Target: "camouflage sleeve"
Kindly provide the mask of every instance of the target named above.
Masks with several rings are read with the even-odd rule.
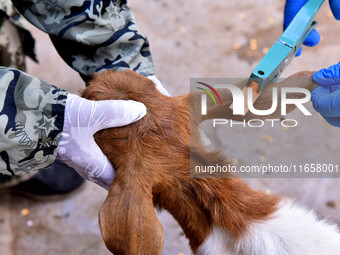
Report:
[[[57,154],[59,141],[63,126],[65,105],[67,96],[67,92],[17,70],[10,68],[0,67],[0,174],[14,175],[21,174],[37,170],[49,166],[55,159]]]
[[[145,76],[154,74],[153,64],[149,48],[149,44],[147,38],[140,33],[136,27],[134,17],[125,0],[70,0],[66,1],[50,0],[12,0],[15,6],[25,18],[40,29],[49,34],[57,50],[62,57],[68,64],[85,78],[90,78],[93,73],[106,69],[122,70],[131,69]]]

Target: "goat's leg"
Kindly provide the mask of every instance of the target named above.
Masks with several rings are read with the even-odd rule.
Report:
[[[115,255],[154,255],[161,254],[164,238],[164,231],[155,213],[152,198],[151,190],[146,189],[138,186],[138,180],[133,187],[126,187],[129,185],[121,183],[116,178],[107,197],[100,210],[99,215],[99,220],[103,238],[108,249]]]

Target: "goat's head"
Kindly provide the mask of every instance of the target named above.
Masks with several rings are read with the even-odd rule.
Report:
[[[233,222],[218,215],[214,218],[214,212],[225,210],[225,214],[233,212],[227,208],[231,202],[234,207],[247,205],[253,218],[264,217],[277,201],[254,192],[245,186],[240,180],[220,181],[190,179],[190,143],[201,157],[211,161],[224,161],[222,157],[213,153],[208,153],[201,144],[198,133],[198,126],[201,121],[211,118],[250,119],[255,117],[250,113],[242,117],[234,117],[229,107],[232,102],[231,93],[227,90],[219,91],[224,105],[215,107],[212,103],[208,103],[208,113],[205,117],[201,117],[199,104],[201,96],[200,92],[178,97],[166,97],[157,90],[154,83],[148,79],[131,71],[119,72],[107,71],[95,75],[83,94],[85,98],[93,100],[135,100],[144,103],[147,108],[147,115],[139,121],[128,126],[100,131],[95,136],[96,141],[116,169],[116,175],[106,200],[101,208],[99,216],[103,238],[109,250],[115,254],[161,254],[164,237],[163,229],[154,212],[154,205],[169,210],[179,222],[188,238],[193,249],[203,240],[212,219],[237,235],[246,221],[245,216],[228,217],[237,221],[238,229],[232,227]],[[305,78],[293,83],[285,81],[271,86],[289,86],[302,87],[311,90],[315,87],[312,81],[312,72],[303,72],[292,77],[295,78]],[[268,85],[254,105],[255,109],[266,109],[271,107],[271,92]],[[280,115],[280,107],[274,113],[266,118],[275,118]],[[203,197],[209,193],[216,196],[206,202]],[[224,190],[228,192],[236,191],[238,195],[223,194]],[[245,86],[245,81],[235,84],[241,88]],[[218,204],[226,206],[219,211]],[[292,111],[294,107],[289,107],[287,112]],[[203,227],[196,226],[198,221]],[[243,212],[247,212],[247,208],[243,208]],[[210,209],[209,215],[204,215]],[[190,128],[192,137],[190,141]]]
[[[153,195],[158,187],[163,187],[162,183],[169,181],[168,173],[181,167],[184,161],[189,162],[189,156],[190,135],[188,126],[189,122],[189,101],[185,98],[170,98],[163,95],[157,90],[154,83],[148,79],[132,71],[120,72],[107,71],[96,75],[90,83],[89,87],[84,91],[83,96],[92,100],[135,100],[144,103],[147,108],[147,114],[142,120],[125,127],[111,129],[98,132],[95,136],[96,141],[112,163],[116,169],[116,176],[106,201],[103,205],[100,212],[100,225],[105,242],[109,249],[117,254],[127,254],[123,251],[126,247],[130,247],[130,254],[138,254],[142,244],[148,247],[150,254],[158,254],[161,250],[164,237],[163,230],[154,212]],[[126,223],[122,229],[122,222]]]

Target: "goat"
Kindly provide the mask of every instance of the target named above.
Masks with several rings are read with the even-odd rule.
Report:
[[[233,116],[230,107],[232,96],[228,90],[219,91],[224,106],[216,107],[212,102],[208,102],[207,115],[200,115],[200,100],[201,94],[197,92],[177,97],[168,97],[161,94],[152,81],[132,71],[106,71],[95,75],[83,93],[83,97],[92,100],[104,100],[115,99],[140,101],[147,106],[147,115],[137,122],[125,127],[103,130],[95,134],[96,141],[116,169],[116,175],[108,195],[99,212],[99,220],[103,238],[108,249],[115,255],[161,254],[164,237],[164,231],[153,208],[164,209],[170,212],[179,223],[189,241],[193,253],[199,255],[223,255],[227,254],[262,255],[340,254],[340,235],[336,227],[320,219],[312,212],[284,199],[252,190],[240,178],[190,178],[190,165],[200,164],[215,165],[225,165],[229,162],[218,152],[208,152],[201,143],[198,128],[199,123],[206,119],[220,117],[239,120],[255,118],[251,112],[243,116]],[[253,106],[257,109],[267,109],[271,104],[271,91],[268,87],[291,86],[300,87],[312,90],[316,86],[312,81],[312,72],[302,72],[291,77],[296,79],[294,85],[286,81],[268,86]],[[275,118],[281,116],[279,107],[267,118]],[[245,86],[244,81],[235,84],[241,88]],[[293,111],[294,106],[288,106],[287,112]]]

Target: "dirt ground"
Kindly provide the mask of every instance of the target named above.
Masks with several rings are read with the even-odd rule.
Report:
[[[252,70],[263,56],[266,49],[272,45],[282,32],[282,17],[284,1],[261,0],[255,1],[190,0],[180,1],[151,0],[153,1],[130,1],[130,7],[134,11],[139,29],[149,37],[157,76],[172,95],[179,95],[189,92],[190,77],[241,77],[248,78]],[[93,184],[87,183],[81,190],[62,199],[41,201],[16,195],[0,194],[0,255],[28,255],[39,254],[62,255],[76,255],[109,254],[101,238],[97,217],[98,210],[106,195],[105,191]],[[338,164],[340,151],[339,140],[339,130],[330,126],[314,112],[312,117],[304,119],[300,112],[293,112],[292,117],[300,121],[299,129],[285,132],[280,128],[276,129],[265,128],[260,130],[219,128],[217,132],[207,131],[208,137],[230,158],[234,158],[245,164],[254,164],[263,161],[275,164],[293,160],[300,162],[323,161]],[[267,179],[247,179],[253,187],[264,191],[286,195],[313,209],[321,216],[340,224],[340,198],[338,190],[340,179]],[[317,17],[319,24],[318,29],[322,35],[322,41],[317,47],[311,48],[304,47],[302,56],[295,59],[282,76],[305,70],[318,70],[338,62],[340,55],[338,43],[340,31],[340,23],[330,16],[328,3],[325,3]],[[46,35],[36,29],[32,28],[37,44],[39,65],[27,59],[28,73],[51,83],[67,89],[72,93],[79,93],[84,84],[77,74],[61,60]],[[166,211],[158,214],[165,231],[165,242],[162,254],[167,255],[191,254],[188,243],[176,221]],[[254,39],[258,42],[256,49],[250,49],[250,39]],[[272,137],[272,143],[263,138]]]

